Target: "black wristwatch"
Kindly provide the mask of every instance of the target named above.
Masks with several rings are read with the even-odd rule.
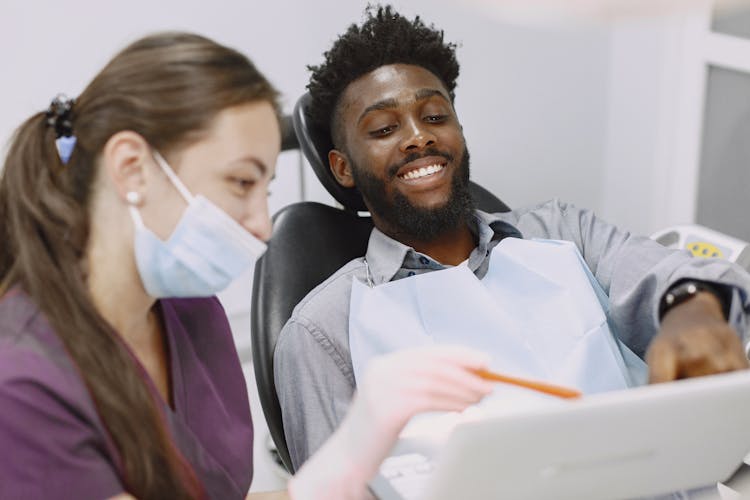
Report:
[[[663,318],[667,311],[676,306],[692,298],[697,294],[701,292],[708,292],[714,295],[720,302],[725,319],[728,319],[731,296],[725,287],[696,280],[681,280],[667,290],[660,302],[659,309],[659,321]]]

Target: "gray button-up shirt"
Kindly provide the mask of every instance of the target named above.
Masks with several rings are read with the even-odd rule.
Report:
[[[712,282],[733,287],[730,323],[744,335],[750,304],[746,290],[750,290],[750,276],[740,268],[723,260],[693,258],[689,252],[670,250],[648,238],[635,236],[597,218],[591,211],[579,209],[556,199],[533,207],[494,214],[477,211],[470,225],[478,243],[468,258],[468,267],[480,278],[487,272],[491,250],[504,237],[541,238],[572,241],[576,245],[610,301],[610,323],[621,340],[636,354],[643,357],[649,343],[658,330],[658,302],[668,288],[680,279],[689,278]],[[286,439],[295,470],[330,436],[344,417],[355,390],[355,382],[350,354],[348,333],[350,296],[353,278],[368,283],[367,266],[374,285],[446,268],[441,263],[373,229],[365,257],[351,261],[306,296],[297,306],[281,333],[276,347],[274,361],[275,381],[283,416]]]

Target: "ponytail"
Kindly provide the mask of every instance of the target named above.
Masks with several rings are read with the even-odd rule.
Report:
[[[81,261],[88,237],[88,215],[84,201],[88,196],[86,190],[76,189],[76,178],[94,175],[92,171],[74,158],[66,165],[62,163],[55,146],[55,132],[47,126],[44,113],[37,113],[17,130],[6,160],[0,184],[0,233],[6,243],[0,247],[0,293],[12,285],[19,286],[34,300],[64,344],[94,401],[98,412],[121,456],[113,458],[121,465],[120,476],[127,490],[140,499],[193,499],[201,496],[200,485],[186,462],[173,445],[155,396],[144,382],[143,375],[121,340],[95,308],[90,298]]]

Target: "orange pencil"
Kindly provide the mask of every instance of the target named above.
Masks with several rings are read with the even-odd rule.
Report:
[[[544,393],[562,398],[571,399],[578,398],[582,396],[581,392],[568,388],[549,384],[542,382],[527,380],[495,373],[488,370],[472,370],[479,376],[487,380],[505,383],[515,385]]]

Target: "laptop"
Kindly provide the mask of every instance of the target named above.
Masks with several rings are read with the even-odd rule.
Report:
[[[727,479],[737,470],[750,450],[750,374],[749,370],[587,396],[582,399],[460,424],[439,447],[401,442],[396,448],[396,454],[385,461],[371,487],[377,497],[383,499],[447,500],[464,499],[619,499],[648,497],[712,485]]]

